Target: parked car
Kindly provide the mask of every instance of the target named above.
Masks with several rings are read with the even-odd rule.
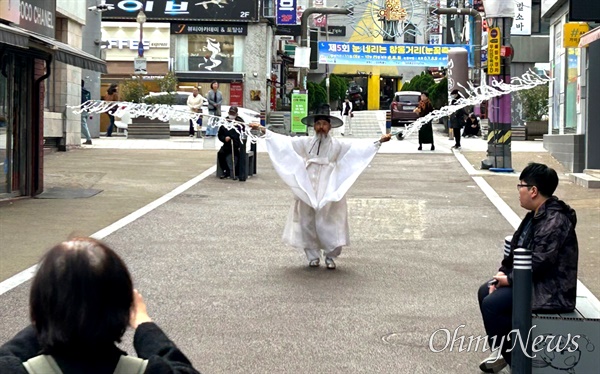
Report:
[[[390,106],[392,126],[398,126],[402,124],[412,123],[419,117],[417,113],[415,113],[413,109],[417,108],[420,98],[421,93],[416,91],[401,91],[395,93],[394,98]]]
[[[187,105],[187,98],[193,93],[189,92],[175,92],[175,104],[171,106],[178,110],[191,113],[191,111]],[[247,123],[260,122],[260,113],[252,110],[241,107],[238,107],[238,115]],[[169,121],[170,131],[173,132],[188,133],[189,129],[189,120],[182,120],[172,119]],[[130,115],[127,113],[114,122],[118,128],[126,130],[131,121]],[[223,118],[228,115],[229,105],[222,105],[221,111],[221,115]],[[202,108],[202,113],[208,114],[208,103],[206,100]],[[159,92],[157,93],[151,93],[145,97],[148,97],[162,95],[166,95],[169,93],[163,92]],[[203,127],[206,128],[207,123],[203,123]]]

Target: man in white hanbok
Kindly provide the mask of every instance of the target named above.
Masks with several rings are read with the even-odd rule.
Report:
[[[336,269],[334,259],[341,254],[343,246],[349,245],[349,233],[347,204],[345,194],[374,157],[382,143],[390,140],[391,134],[383,135],[378,142],[366,141],[341,142],[328,135],[331,128],[340,126],[344,123],[338,118],[330,115],[329,105],[322,105],[315,113],[302,119],[303,124],[314,127],[316,134],[312,137],[288,137],[271,132],[256,124],[251,125],[253,129],[260,128],[263,132],[267,132],[266,143],[268,152],[275,169],[284,182],[291,188],[295,198],[290,210],[283,234],[283,240],[290,245],[305,251],[310,267],[319,267],[322,249],[324,253],[327,269]]]

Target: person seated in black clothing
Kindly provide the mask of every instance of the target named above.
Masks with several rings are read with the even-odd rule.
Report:
[[[244,120],[238,116],[238,108],[232,105],[229,110],[227,120],[230,121],[228,125],[234,125],[229,130],[226,126],[221,125],[218,131],[218,138],[223,144],[221,148],[218,152],[218,160],[222,173],[219,177],[223,179],[231,177],[235,180],[245,181],[244,162],[240,162],[242,157],[246,157],[245,147],[244,130]]]
[[[130,274],[122,259],[104,243],[91,238],[76,238],[57,245],[48,251],[42,259],[32,283],[30,294],[30,313],[31,325],[22,330],[12,339],[0,347],[0,373],[11,373],[15,374],[32,372],[72,374],[76,373],[107,374],[116,372],[197,374],[189,360],[150,318],[142,297],[134,288]],[[128,326],[136,330],[133,343],[138,358],[130,357],[114,344],[120,342]]]
[[[465,127],[463,131],[463,136],[466,137],[477,137],[479,133],[480,129],[480,124],[479,120],[475,114],[471,113],[467,119],[466,122]]]

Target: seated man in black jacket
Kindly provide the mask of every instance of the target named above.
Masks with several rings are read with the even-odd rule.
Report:
[[[543,164],[531,163],[521,172],[517,186],[521,206],[529,211],[512,237],[510,254],[503,260],[498,272],[491,281],[483,284],[480,288],[478,294],[479,303],[490,347],[496,337],[496,346],[491,348],[501,348],[502,357],[493,358],[494,354],[480,364],[480,369],[485,372],[495,373],[511,362],[510,349],[520,349],[520,345],[514,341],[514,335],[509,343],[505,337],[512,329],[512,288],[513,254],[515,249],[524,248],[532,250],[532,281],[533,285],[532,310],[538,313],[557,313],[573,311],[576,304],[576,295],[578,260],[578,243],[575,228],[577,220],[575,211],[553,194],[559,181],[556,171]]]
[[[124,373],[167,374],[198,374],[186,357],[150,318],[141,295],[134,289],[129,271],[120,257],[111,249],[103,243],[91,238],[77,238],[58,244],[47,252],[41,261],[31,286],[30,297],[30,317],[32,323],[0,348],[0,373],[25,374],[29,372],[74,374],[85,373],[101,374]],[[134,345],[138,358],[128,356],[115,345],[120,341],[128,326],[135,328]]]
[[[222,179],[232,177],[234,180],[245,181],[245,161],[241,159],[246,157],[245,147],[244,130],[243,119],[238,116],[238,108],[235,106],[231,106],[228,113],[228,118],[229,124],[234,126],[230,129],[221,125],[218,131],[218,138],[223,144],[221,148],[218,152],[218,160],[220,167],[223,172],[219,177]]]

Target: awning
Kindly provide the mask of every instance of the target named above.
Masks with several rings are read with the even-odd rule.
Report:
[[[594,29],[582,35],[581,34],[580,40],[579,47],[582,48],[586,47],[593,42],[599,40],[600,38],[600,27],[598,27]]]
[[[35,47],[31,42],[47,47],[51,50],[55,60],[74,66],[103,73],[107,73],[106,62],[90,54],[74,48],[68,45],[50,38],[30,32],[21,28],[0,23],[0,42],[14,46],[27,49],[31,47]]]
[[[0,42],[18,47],[27,48],[29,43],[29,33],[14,28],[4,24],[0,23]]]
[[[35,35],[31,34],[30,37],[33,42],[45,44],[53,48],[54,60],[85,69],[103,73],[107,73],[106,62],[90,54],[74,48],[61,42],[36,34]]]

